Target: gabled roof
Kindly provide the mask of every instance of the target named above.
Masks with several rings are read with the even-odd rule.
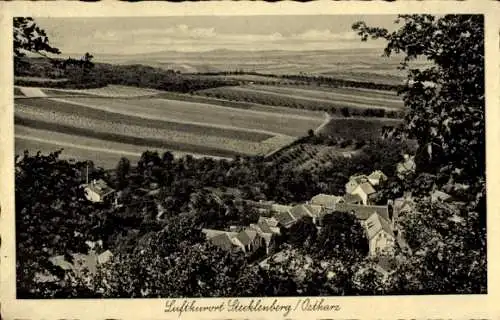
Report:
[[[319,217],[327,210],[324,210],[322,206],[309,204],[304,205],[304,207],[311,213],[313,217]]]
[[[311,198],[311,204],[315,205],[319,205],[327,207],[333,207],[338,203],[343,202],[343,198],[340,196],[331,195],[323,194],[319,194]]]
[[[290,211],[291,215],[296,219],[294,220],[298,220],[305,216],[312,216],[312,213],[308,210],[306,206],[302,204],[301,204],[294,206]]]
[[[362,189],[365,194],[370,195],[376,192],[372,185],[370,183],[366,182],[361,184],[360,183],[360,188]]]
[[[229,236],[226,232],[221,234],[217,235],[209,239],[210,241],[213,245],[228,251],[232,249],[234,245]]]
[[[257,234],[256,230],[246,229],[238,233],[236,237],[239,241],[241,243],[245,246],[249,244],[256,238]]]
[[[259,217],[258,223],[264,223],[268,225],[270,227],[277,227],[279,222],[273,217],[261,217],[263,216]]]
[[[336,211],[345,212],[353,212],[358,220],[365,220],[369,218],[373,213],[377,213],[386,219],[389,220],[388,206],[379,206],[371,205],[369,206],[353,204],[338,204],[336,210]]]
[[[290,213],[291,212],[285,211],[287,212],[278,212],[275,216],[275,217],[282,226],[287,226],[292,223],[296,220]]]
[[[272,229],[271,228],[267,223],[263,222],[258,222],[255,226],[263,233],[273,233]]]
[[[398,198],[394,200],[393,209],[393,213],[394,217],[397,217],[401,211],[402,212],[404,210],[410,209],[414,207],[415,203],[414,202],[411,198],[405,198],[401,197],[403,198]]]
[[[221,230],[209,229],[208,229],[205,228],[200,231],[205,234],[207,239],[208,239],[212,238],[221,234],[226,234],[230,237],[236,236],[238,234],[235,232],[230,232]]]
[[[387,179],[387,177],[383,172],[379,170],[374,170],[368,177],[368,179],[373,179],[378,180],[383,179]]]
[[[358,203],[363,201],[361,197],[357,194],[346,194],[344,197],[344,199],[345,203],[350,204]]]
[[[394,235],[390,222],[377,213],[373,213],[366,221],[366,227],[367,235],[369,240],[376,236],[380,231],[384,231],[393,237],[394,237]]]

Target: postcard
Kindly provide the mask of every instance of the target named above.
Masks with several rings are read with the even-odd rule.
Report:
[[[280,2],[121,3],[35,2],[1,4],[1,87],[2,107],[0,174],[2,316],[6,319],[194,319],[492,318],[498,317],[499,225],[497,158],[498,136],[499,42],[498,6],[492,2],[319,2],[304,3]]]

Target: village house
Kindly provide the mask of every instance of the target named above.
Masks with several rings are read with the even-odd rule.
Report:
[[[234,251],[236,252],[241,251],[245,253],[252,253],[262,247],[266,247],[266,251],[270,251],[266,246],[271,244],[272,237],[266,236],[262,236],[256,229],[249,227],[247,227],[238,232],[232,231],[226,231],[210,229],[202,229],[202,233],[204,233],[208,241],[213,244],[213,245],[228,251]],[[265,240],[268,238],[269,242]]]
[[[360,184],[356,187],[354,189],[350,194],[353,195],[358,195],[362,200],[362,204],[366,205],[370,204],[372,199],[376,192],[372,185],[368,182],[365,182]]]
[[[392,222],[394,227],[401,213],[409,212],[415,208],[415,204],[413,198],[412,198],[410,193],[405,193],[403,196],[394,200],[390,200],[388,201],[388,205],[390,209],[390,218]]]
[[[372,186],[377,186],[381,183],[385,181],[387,181],[388,178],[382,171],[378,170],[374,170],[368,177],[367,176],[368,180]]]
[[[387,177],[380,171],[374,171],[370,176],[362,175],[356,175],[351,177],[345,186],[346,196],[349,195],[353,196],[358,195],[361,199],[361,203],[367,205],[371,203],[373,198],[376,194],[376,190],[374,189],[374,185],[377,185]]]
[[[115,190],[108,186],[104,180],[100,179],[98,180],[93,180],[89,183],[83,185],[84,190],[86,198],[90,201],[93,202],[101,203],[105,201],[112,201],[115,193]]]
[[[365,183],[369,183],[368,177],[365,175],[354,175],[350,177],[348,182],[345,185],[345,193],[348,194],[352,194],[352,193],[360,184]]]
[[[344,201],[343,203],[350,204],[363,204],[363,200],[359,194],[347,194],[343,197]]]
[[[390,221],[376,212],[374,212],[362,224],[365,229],[369,244],[369,255],[374,256],[383,253],[390,253],[394,248],[395,240],[395,236]]]
[[[415,172],[416,166],[415,160],[415,156],[411,156],[408,154],[404,154],[403,157],[403,161],[399,162],[396,167],[396,171],[398,178],[403,179],[409,174]]]
[[[390,222],[389,206],[368,205],[352,204],[339,204],[336,209],[336,211],[350,213],[354,215],[356,219],[362,222],[366,221],[374,212],[378,214]]]
[[[308,204],[314,205],[321,206],[325,208],[329,208],[334,209],[336,204],[345,202],[344,197],[340,196],[331,195],[325,194],[319,194],[313,197],[312,197]]]

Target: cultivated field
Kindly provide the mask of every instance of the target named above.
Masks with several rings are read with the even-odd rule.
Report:
[[[384,94],[379,91],[374,92],[357,90],[352,90],[349,88],[330,88],[312,87],[261,85],[248,85],[244,86],[234,86],[222,87],[198,91],[197,94],[229,100],[250,102],[259,104],[263,104],[301,109],[327,111],[333,114],[338,112],[344,108],[348,108],[353,111],[364,112],[368,110],[399,111],[403,110],[403,103],[399,97],[391,93]]]
[[[395,127],[402,123],[401,119],[371,118],[364,119],[362,118],[333,118],[325,125],[324,125],[318,133],[320,135],[328,136],[345,139],[366,140],[370,140],[380,135],[384,127]]]
[[[351,147],[343,148],[331,146],[319,145],[314,145],[305,143],[307,144],[301,144],[293,145],[280,151],[274,155],[268,158],[268,160],[297,170],[309,170],[313,171],[317,168],[323,166],[337,157],[348,157],[356,153]]]
[[[101,88],[83,89],[74,90],[70,89],[42,89],[48,95],[62,95],[73,94],[93,96],[101,97],[114,98],[122,98],[139,97],[152,96],[158,94],[160,91],[152,89],[140,88],[126,86],[114,85],[109,85]]]
[[[316,117],[310,117],[295,115],[280,114],[276,112],[270,112],[238,109],[219,106],[212,104],[162,99],[113,99],[105,100],[97,98],[78,98],[57,99],[59,101],[95,109],[153,120],[158,120],[226,129],[271,135],[278,135],[303,136],[310,129],[316,128],[324,119]]]
[[[120,157],[126,157],[133,163],[139,160],[143,152],[148,150],[148,146],[136,145],[117,142],[81,136],[62,133],[51,130],[36,129],[20,125],[16,125],[15,130],[15,153],[21,156],[26,149],[33,153],[40,151],[45,154],[62,149],[61,159],[88,160],[93,162],[97,165],[104,168],[115,168]],[[149,150],[157,150],[160,154],[166,151],[170,151],[175,157],[180,157],[189,154],[194,157],[201,157],[206,156],[190,152],[183,152],[151,147]],[[211,158],[218,158],[213,156]]]
[[[278,109],[258,110],[225,107],[212,104],[148,97],[113,98],[74,95],[49,98],[24,98],[15,100],[16,152],[21,152],[25,149],[35,152],[39,150],[46,152],[65,147],[67,158],[83,159],[88,158],[108,166],[115,165],[121,156],[129,156],[133,160],[146,150],[173,151],[179,154],[187,153],[191,154],[230,158],[236,155],[265,155],[294,141],[297,137],[305,135],[308,130],[317,127],[325,120],[316,113],[306,114],[285,114]],[[32,130],[40,130],[39,134]],[[55,133],[51,138],[50,132]]]

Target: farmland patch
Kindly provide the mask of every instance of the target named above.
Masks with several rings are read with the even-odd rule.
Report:
[[[401,124],[403,120],[395,119],[391,119],[373,118],[369,119],[361,118],[334,118],[318,132],[319,135],[330,136],[336,138],[364,140],[369,140],[374,137],[378,137],[382,132],[384,127],[394,127]]]
[[[302,136],[306,134],[309,129],[313,129],[321,124],[322,119],[318,118],[306,117],[269,112],[250,110],[245,110],[223,107],[210,104],[197,103],[174,100],[156,99],[124,100],[126,99],[110,99],[103,102],[98,99],[92,98],[72,98],[65,100],[99,108],[107,111],[120,113],[142,117],[159,119],[167,121],[195,124],[247,131],[257,131],[267,134],[280,134],[294,136]]]
[[[154,117],[146,118],[120,113],[120,110],[112,110],[113,112],[83,105],[52,99],[24,99],[19,102],[23,105],[48,111],[56,112],[71,115],[78,115],[93,119],[104,120],[129,125],[141,126],[153,128],[185,132],[196,134],[231,138],[246,141],[258,142],[272,137],[272,135],[264,133],[225,128],[221,128],[213,126],[184,123],[159,119]],[[104,104],[109,100],[105,100],[100,102]]]

